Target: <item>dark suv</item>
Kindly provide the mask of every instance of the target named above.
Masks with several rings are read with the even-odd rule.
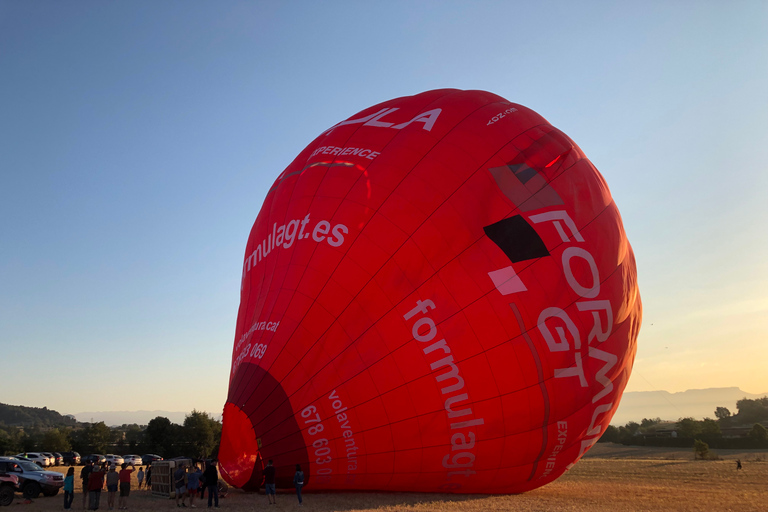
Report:
[[[98,465],[106,461],[106,459],[104,455],[98,454],[92,454],[86,456],[82,458],[82,463],[85,464],[89,462],[93,462],[94,464]]]
[[[148,465],[152,463],[157,460],[163,460],[163,457],[160,456],[155,454],[145,454],[141,456],[143,465]]]
[[[68,452],[62,452],[61,454],[63,458],[63,464],[73,466],[80,464],[81,460],[81,455],[77,452],[72,451]]]

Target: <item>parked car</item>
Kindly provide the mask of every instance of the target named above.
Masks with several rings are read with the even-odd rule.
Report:
[[[163,460],[163,457],[160,456],[155,454],[145,454],[141,456],[143,465],[148,465],[157,460]]]
[[[17,457],[24,458],[37,464],[44,468],[49,466],[50,462],[49,458],[41,453],[35,452],[26,452],[15,455]]]
[[[105,457],[106,462],[112,465],[120,466],[124,463],[124,459],[121,456],[113,454],[106,454]]]
[[[68,452],[63,452],[62,454],[63,460],[63,464],[73,466],[80,464],[81,460],[81,455],[77,452],[72,451]]]
[[[83,464],[87,464],[88,462],[92,462],[95,464],[100,464],[106,460],[104,455],[98,454],[92,454],[86,456],[81,459]]]
[[[15,492],[19,489],[19,480],[16,474],[7,472],[6,470],[0,469],[0,506],[9,506],[13,501]]]
[[[143,465],[143,461],[141,455],[130,454],[124,456],[124,462],[130,465],[140,466]]]
[[[49,452],[39,452],[44,456],[48,457],[49,461],[49,466],[57,466],[56,456],[53,453]]]
[[[43,470],[38,464],[31,462],[8,457],[0,457],[0,471],[16,475],[19,481],[18,488],[26,499],[36,499],[41,492],[46,496],[55,496],[63,485],[64,476],[61,473]]]
[[[53,452],[56,462],[55,463],[56,466],[63,465],[64,463],[63,459],[63,455],[59,452]]]

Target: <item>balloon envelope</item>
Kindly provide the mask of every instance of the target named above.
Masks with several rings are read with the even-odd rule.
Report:
[[[292,487],[296,463],[303,467],[306,489],[325,489],[500,493],[523,492],[555,480],[598,440],[615,411],[630,374],[642,315],[634,257],[606,182],[576,144],[532,110],[483,91],[435,90],[374,105],[323,132],[277,177],[252,228],[245,251],[241,295],[219,457],[224,478],[232,485],[253,490],[262,484],[262,468],[273,459],[279,487]]]

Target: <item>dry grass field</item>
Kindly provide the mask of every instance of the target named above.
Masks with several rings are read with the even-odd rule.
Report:
[[[375,493],[305,494],[304,506],[299,509],[294,493],[278,494],[278,504],[270,507],[264,494],[249,494],[236,490],[220,501],[221,509],[239,512],[266,509],[276,511],[414,511],[455,511],[474,512],[497,511],[604,511],[608,512],[663,511],[768,511],[768,452],[715,452],[724,460],[694,461],[692,451],[618,446],[598,444],[569,472],[555,482],[529,493],[509,496]],[[132,491],[129,503],[130,510],[167,511],[176,509],[174,501],[155,497],[144,491]],[[26,512],[62,510],[62,493],[52,498],[41,497],[30,504],[24,504],[20,496],[8,511],[18,509]],[[77,481],[73,510],[82,510],[82,495]],[[106,492],[102,492],[101,509],[106,511]],[[743,469],[736,471],[735,458],[742,459]]]

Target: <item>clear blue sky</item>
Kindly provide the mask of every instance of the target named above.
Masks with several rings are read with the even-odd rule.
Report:
[[[574,139],[607,178],[636,254],[645,317],[629,391],[737,386],[751,393],[768,392],[768,235],[768,4],[764,1],[559,2],[397,1],[378,2],[50,1],[0,0],[0,359],[6,378],[0,390],[0,402],[53,408],[65,413],[100,410],[205,410],[218,414],[224,404],[239,296],[239,279],[246,240],[269,186],[296,154],[323,130],[366,107],[391,98],[444,87],[487,90],[534,109]]]

